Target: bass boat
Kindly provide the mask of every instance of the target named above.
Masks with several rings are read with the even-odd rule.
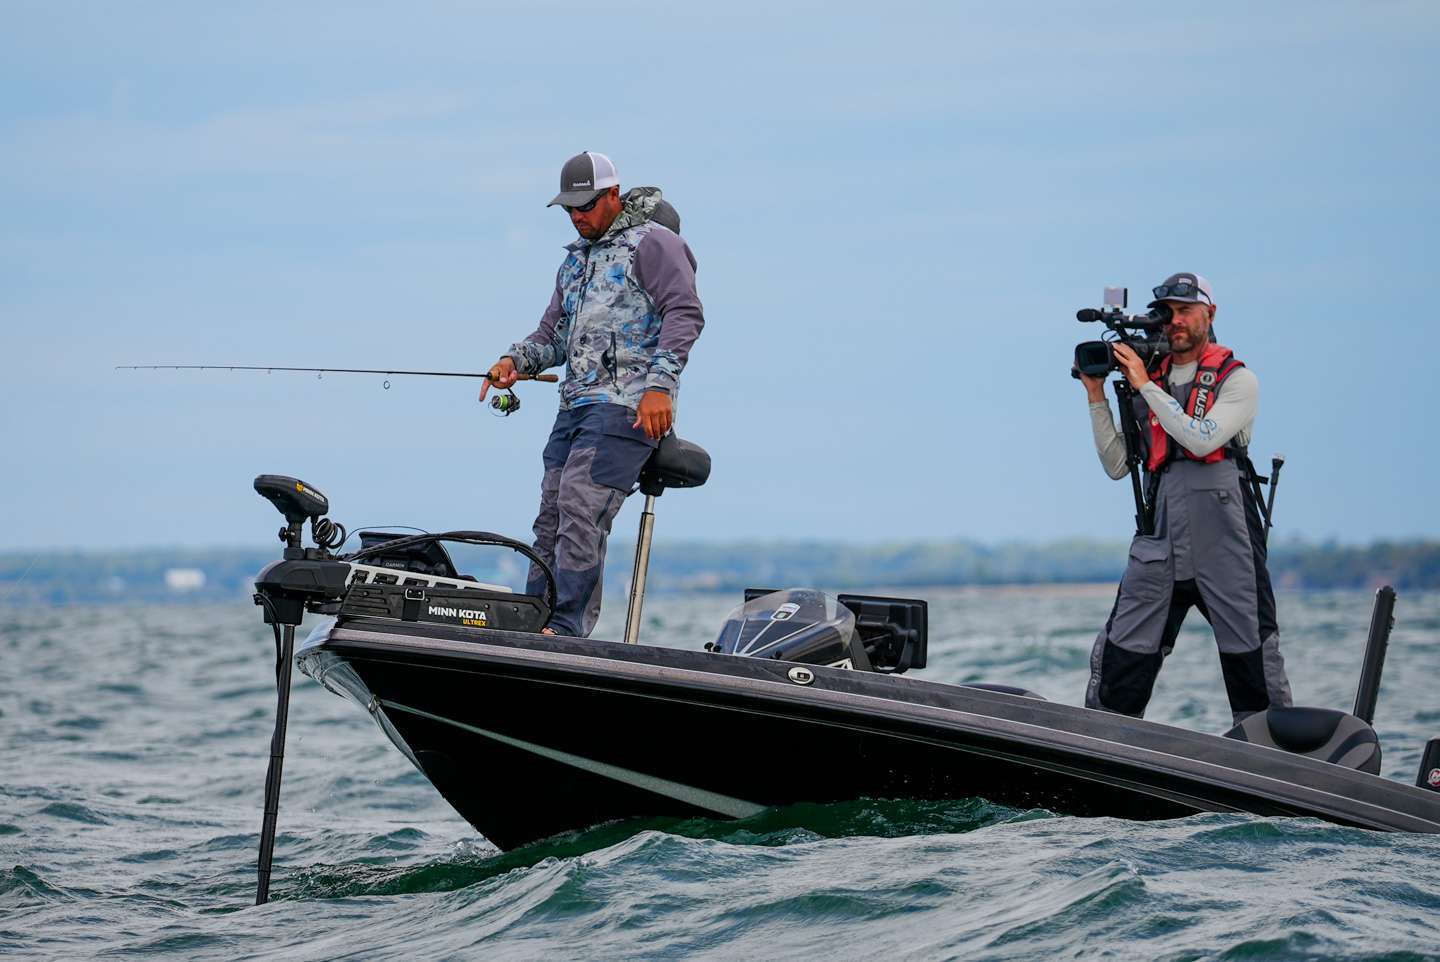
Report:
[[[545,634],[554,601],[554,575],[528,544],[482,531],[458,531],[406,536],[364,531],[359,551],[335,554],[344,529],[327,518],[328,500],[312,486],[286,476],[262,475],[254,484],[286,517],[284,556],[258,575],[255,599],[276,633],[280,695],[261,842],[261,899],[267,887],[280,784],[292,652],[303,673],[364,708],[395,746],[476,830],[503,850],[611,820],[648,816],[745,818],[773,806],[855,799],[947,799],[979,796],[1004,805],[1073,815],[1160,819],[1213,811],[1309,817],[1376,830],[1440,833],[1440,737],[1427,743],[1416,785],[1380,777],[1380,743],[1371,725],[1393,614],[1394,590],[1379,590],[1354,708],[1271,707],[1220,736],[1048,701],[1016,684],[934,684],[911,676],[927,663],[927,607],[924,600],[751,588],[702,651],[638,643],[656,498],[667,489],[699,486],[709,475],[709,458],[701,448],[671,436],[662,443],[641,476],[642,510],[624,639],[598,640]],[[546,590],[536,596],[477,581],[457,571],[446,543],[483,545],[518,552],[544,575]],[[296,651],[294,635],[306,612],[321,617]],[[310,521],[315,547],[301,544],[304,522]]]

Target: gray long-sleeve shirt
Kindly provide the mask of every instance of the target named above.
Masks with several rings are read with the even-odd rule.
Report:
[[[1240,367],[1227,377],[1217,399],[1203,419],[1192,418],[1185,413],[1183,405],[1152,380],[1141,388],[1141,395],[1169,436],[1194,455],[1204,457],[1235,439],[1242,445],[1249,445],[1258,408],[1258,379],[1249,368]],[[1112,417],[1108,400],[1089,404],[1093,436],[1102,467],[1112,479],[1123,478],[1127,472],[1124,439]],[[1169,376],[1170,383],[1180,385],[1193,382],[1199,362],[1172,366]]]

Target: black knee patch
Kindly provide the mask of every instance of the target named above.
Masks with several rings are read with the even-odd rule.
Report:
[[[1258,648],[1252,651],[1240,653],[1220,653],[1220,660],[1225,686],[1232,710],[1237,713],[1263,711],[1271,706],[1264,674],[1263,650]]]
[[[1102,657],[1100,682],[1098,688],[1099,701],[1108,710],[1138,717],[1142,714],[1149,700],[1163,660],[1162,652],[1139,653],[1126,650],[1106,641]]]

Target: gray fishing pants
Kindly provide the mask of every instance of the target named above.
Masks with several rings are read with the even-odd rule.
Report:
[[[533,526],[535,551],[551,566],[556,578],[556,603],[550,626],[559,633],[586,638],[593,628],[600,612],[606,543],[614,517],[637,482],[641,470],[657,443],[632,426],[637,413],[619,404],[597,403],[559,411],[543,455],[544,471],[539,511]],[[526,591],[540,596],[544,590],[544,576],[532,563]]]
[[[1209,464],[1179,459],[1164,470],[1156,498],[1155,536],[1135,536],[1111,616],[1096,637],[1085,706],[1142,717],[1164,658],[1170,653],[1190,606],[1197,606],[1214,630],[1225,687],[1235,721],[1273,705],[1288,706],[1292,699],[1279,646],[1274,597],[1267,569],[1263,521],[1252,490],[1243,483],[1237,463],[1229,459]]]

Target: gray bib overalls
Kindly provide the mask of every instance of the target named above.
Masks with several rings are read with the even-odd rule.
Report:
[[[1264,524],[1251,486],[1242,480],[1241,461],[1228,455],[1224,460],[1205,464],[1180,455],[1159,469],[1153,536],[1136,535],[1111,615],[1096,637],[1085,706],[1142,717],[1164,658],[1172,650],[1182,622],[1192,606],[1198,607],[1215,632],[1225,686],[1236,721],[1272,705],[1289,706],[1292,700],[1279,645],[1274,597],[1267,569]],[[1170,394],[1185,405],[1192,384],[1168,385]],[[1143,426],[1150,417],[1148,403],[1136,396],[1136,414]],[[1171,440],[1171,449],[1178,455],[1178,444]]]

